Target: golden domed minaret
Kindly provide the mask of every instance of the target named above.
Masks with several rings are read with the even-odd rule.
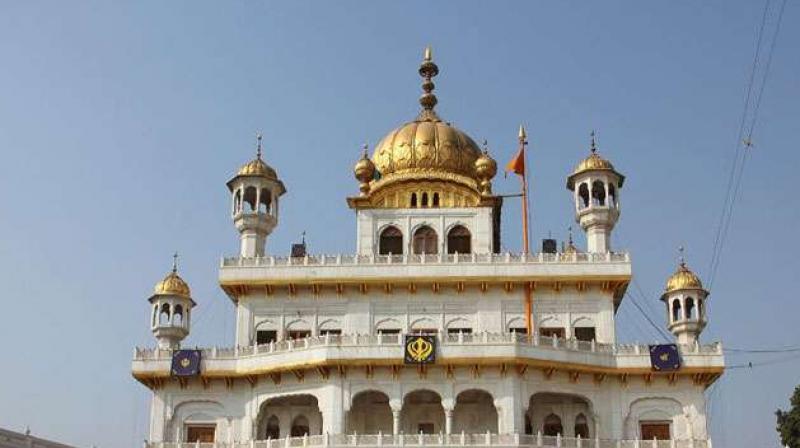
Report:
[[[695,344],[707,323],[705,305],[709,292],[703,288],[702,282],[698,276],[689,269],[682,255],[684,249],[680,248],[681,254],[678,269],[667,280],[665,290],[660,299],[666,304],[668,319],[668,328],[676,337],[679,344]]]
[[[180,342],[189,334],[191,311],[195,304],[188,285],[177,273],[177,252],[173,257],[173,263],[172,270],[160,281],[155,285],[153,295],[148,299],[152,306],[151,319],[151,331],[158,341],[159,348],[166,349],[176,349],[180,347]]]
[[[256,158],[242,166],[237,173],[227,184],[232,196],[232,216],[235,225],[240,234],[240,255],[245,258],[261,257],[265,255],[266,238],[277,225],[279,216],[279,197],[286,193],[286,188],[274,169],[262,160],[262,136],[258,132],[257,139]]]
[[[587,253],[607,253],[611,251],[610,239],[612,230],[619,218],[620,211],[619,192],[626,178],[617,171],[612,164],[597,153],[597,148],[594,131],[591,134],[590,155],[581,161],[567,179],[567,188],[573,192],[575,207],[576,220],[586,233],[587,245]]]

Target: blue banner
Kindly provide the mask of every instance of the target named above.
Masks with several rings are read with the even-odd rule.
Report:
[[[171,372],[172,376],[181,377],[186,377],[200,375],[201,350],[178,350],[173,353]]]
[[[662,344],[658,345],[650,345],[649,349],[652,369],[656,371],[673,371],[678,370],[681,366],[681,360],[677,345],[675,344]]]

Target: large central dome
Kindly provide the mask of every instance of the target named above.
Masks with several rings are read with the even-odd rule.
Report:
[[[372,158],[378,172],[385,177],[393,173],[414,175],[419,174],[429,177],[432,175],[450,178],[465,176],[464,182],[475,182],[477,178],[475,162],[481,155],[481,151],[475,141],[464,132],[439,119],[433,113],[428,116],[405,124],[387,134],[376,147]]]
[[[496,173],[496,164],[486,152],[482,151],[470,136],[440,118],[434,109],[438,101],[433,93],[434,85],[432,80],[438,73],[438,67],[432,60],[430,48],[427,48],[419,72],[423,79],[422,87],[423,91],[419,101],[423,109],[415,119],[391,131],[381,139],[369,159],[366,154],[356,165],[355,174],[360,183],[361,197],[350,199],[351,206],[362,207],[416,207],[415,197],[423,198],[419,206],[427,206],[424,197],[438,198],[433,206],[454,207],[475,206],[492,202],[491,189],[491,179]]]

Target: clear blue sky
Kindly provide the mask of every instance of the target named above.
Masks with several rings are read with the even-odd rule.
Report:
[[[503,163],[513,154],[517,126],[524,121],[531,137],[534,240],[551,233],[562,240],[573,219],[564,177],[587,151],[589,130],[597,128],[600,148],[628,178],[622,193],[623,213],[613,243],[633,252],[635,277],[648,298],[642,306],[660,326],[666,317],[657,298],[676,263],[676,246],[686,245],[689,264],[705,277],[733,150],[763,1],[717,1],[701,2],[394,2],[49,2],[0,2],[0,272],[2,276],[0,426],[21,430],[29,424],[34,433],[83,446],[139,447],[147,427],[149,392],[129,376],[132,347],[153,345],[147,322],[147,296],[169,268],[173,250],[181,251],[181,269],[199,304],[189,344],[232,344],[233,308],[215,282],[219,256],[236,252],[237,235],[230,221],[226,180],[253,155],[255,130],[264,130],[267,161],[277,168],[289,191],[282,203],[281,224],[269,241],[273,252],[283,254],[305,229],[313,252],[354,252],[355,222],[344,198],[358,191],[351,169],[365,140],[373,145],[391,128],[416,116],[420,82],[416,71],[424,45],[431,44],[442,74],[436,79],[440,114],[479,140],[488,139],[494,156]],[[800,7],[789,1],[730,235],[710,300],[710,323],[703,340],[723,340],[728,347],[752,348],[799,344],[797,276],[800,272],[798,185],[800,102]],[[773,414],[800,380],[800,359],[726,373],[711,396],[711,423],[716,447],[778,447]],[[657,334],[627,299],[619,311],[618,334],[626,341],[657,342]],[[519,250],[518,205],[511,199],[504,210],[504,247]],[[499,175],[495,191],[514,192],[517,183]],[[728,356],[729,365],[783,357]]]

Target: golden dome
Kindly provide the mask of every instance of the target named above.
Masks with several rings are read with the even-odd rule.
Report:
[[[242,166],[237,173],[238,176],[257,176],[277,180],[277,175],[276,171],[265,163],[261,158],[257,158]]]
[[[363,194],[367,194],[370,187],[369,182],[373,180],[375,173],[375,165],[369,158],[367,151],[367,146],[365,143],[364,148],[364,153],[354,167],[354,173],[355,177],[360,183],[360,189]]]
[[[703,286],[699,277],[690,270],[688,268],[684,262],[681,263],[678,269],[667,281],[665,291],[668,293],[679,290],[689,289],[702,290]]]
[[[437,177],[448,179],[463,177],[475,181],[478,177],[476,169],[476,162],[481,156],[481,151],[472,138],[462,131],[438,119],[427,118],[408,123],[390,132],[377,146],[373,154],[374,163],[383,178],[388,178],[391,174],[418,173],[424,174],[426,178]]]
[[[155,285],[154,291],[154,295],[172,295],[190,298],[190,289],[187,283],[174,271],[172,271],[162,280]]]
[[[276,171],[262,160],[262,136],[259,132],[257,135],[257,157],[241,167],[237,173],[237,176],[255,176],[278,181],[278,177]]]
[[[572,173],[568,178],[567,185],[570,190],[574,189],[574,177],[582,173],[590,171],[610,171],[619,177],[619,187],[621,187],[624,181],[625,177],[616,171],[612,163],[598,154],[596,145],[594,132],[591,133],[591,145],[590,149],[591,153],[576,166]]]
[[[438,101],[432,92],[434,88],[432,78],[438,74],[438,68],[432,60],[429,47],[419,71],[423,79],[423,94],[419,99],[422,109],[417,118],[389,132],[375,148],[372,158],[380,179],[372,188],[378,188],[398,180],[438,180],[459,183],[477,191],[478,183],[481,179],[476,163],[483,153],[473,139],[464,132],[439,118],[434,109]],[[481,164],[483,176],[487,174],[490,163],[485,161]]]
[[[177,263],[178,255],[177,252],[173,255],[173,264],[171,272],[155,285],[153,296],[164,295],[173,295],[187,298],[191,298],[190,289],[188,285],[177,273]]]
[[[598,155],[596,152],[592,152],[589,156],[584,159],[577,165],[572,174],[573,175],[588,171],[605,170],[614,171],[613,165],[607,160]]]
[[[563,250],[564,255],[565,254],[574,254],[581,253],[581,252],[574,243],[572,233],[572,229],[570,226],[569,230],[569,234],[568,241],[566,245]]]
[[[480,181],[479,186],[482,194],[487,195],[491,194],[491,179],[497,174],[497,162],[488,154],[487,143],[484,139],[484,150],[480,157],[475,162],[475,167],[476,173]]]

